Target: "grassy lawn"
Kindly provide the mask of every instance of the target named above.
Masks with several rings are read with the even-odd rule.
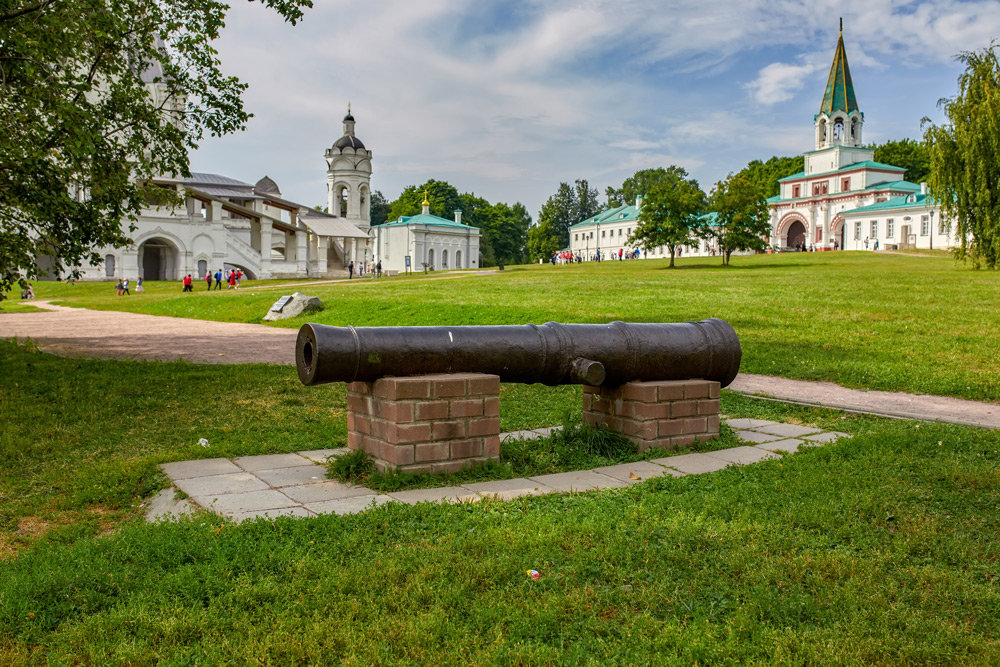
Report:
[[[852,433],[854,438],[777,460],[707,475],[649,481],[626,489],[464,505],[385,506],[361,515],[227,525],[208,515],[174,524],[145,525],[138,504],[164,482],[154,464],[187,458],[282,452],[339,444],[344,435],[343,386],[305,389],[290,368],[67,360],[0,342],[0,610],[0,664],[57,663],[423,663],[628,662],[997,663],[1000,653],[1000,432],[871,418],[789,406],[723,393],[726,413],[813,424]],[[503,387],[502,429],[551,425],[579,406],[578,388]],[[536,582],[525,575],[530,567],[543,573]]]
[[[279,323],[292,328],[307,320],[337,325],[517,324],[531,322],[684,321],[718,316],[731,322],[743,341],[743,371],[802,379],[832,381],[845,386],[945,395],[1000,402],[1000,350],[994,333],[1000,329],[1000,277],[996,272],[974,271],[946,257],[861,253],[793,253],[735,258],[731,268],[720,268],[717,258],[682,258],[676,270],[668,270],[665,261],[613,262],[565,267],[523,266],[488,275],[447,274],[301,287],[307,293],[319,295],[327,305],[324,312]],[[68,305],[240,322],[257,322],[277,296],[291,289],[251,283],[239,291],[181,293],[179,285],[150,283],[143,297],[116,298],[110,284],[38,284],[38,295]]]

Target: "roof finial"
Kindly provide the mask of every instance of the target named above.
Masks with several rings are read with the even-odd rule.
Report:
[[[425,195],[423,203],[422,201],[422,206],[429,206],[430,204],[428,200],[428,191],[429,190],[425,189]]]
[[[349,116],[351,112],[351,104],[349,100],[347,110]]]
[[[841,16],[840,18],[840,31],[841,35],[843,31],[843,20]]]

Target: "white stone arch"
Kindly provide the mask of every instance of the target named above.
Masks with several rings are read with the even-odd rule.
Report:
[[[830,135],[833,142],[845,142],[849,128],[848,120],[844,114],[838,112],[833,115],[830,121]]]
[[[182,256],[186,249],[185,244],[175,235],[158,228],[141,236],[135,240],[139,273],[146,281],[157,280],[171,281],[180,279],[182,270],[181,261]]]
[[[333,181],[332,188],[332,196],[333,210],[329,211],[330,214],[340,217],[347,217],[350,206],[351,199],[354,195],[351,185],[348,181],[342,180]]]
[[[370,187],[366,184],[362,183],[359,188],[360,204],[361,218],[366,221],[370,221]]]
[[[455,257],[455,268],[457,269],[466,268],[462,264],[462,251],[460,250],[456,250]]]
[[[448,263],[449,257],[449,252],[447,248],[442,250],[441,263],[441,269],[448,269],[449,267]]]
[[[426,262],[428,266],[427,269],[434,270],[435,253],[435,249],[430,247],[427,251],[427,258]]]
[[[803,236],[799,241],[808,245],[809,221],[801,214],[797,212],[789,212],[782,217],[775,228],[775,236],[779,245],[782,249],[786,249],[794,245],[794,240],[789,238],[789,233],[792,227],[796,223],[800,223],[803,228]]]
[[[212,237],[208,234],[204,233],[200,233],[191,239],[190,246],[190,251],[196,255],[205,255],[209,257],[214,254],[215,248],[215,243]]]

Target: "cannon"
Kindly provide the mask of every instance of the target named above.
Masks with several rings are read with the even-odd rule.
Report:
[[[499,376],[502,382],[617,386],[629,381],[703,379],[729,385],[738,373],[741,357],[740,341],[732,327],[719,318],[695,322],[665,323],[562,324],[553,322],[535,325],[408,327],[337,327],[308,323],[300,328],[296,344],[296,361],[299,378],[305,386],[334,382],[374,381],[382,377],[450,373],[485,373]]]

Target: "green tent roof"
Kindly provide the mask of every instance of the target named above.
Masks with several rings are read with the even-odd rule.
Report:
[[[466,229],[475,229],[478,234],[479,230],[464,224],[432,215],[426,214],[419,214],[412,216],[402,216],[396,220],[391,222],[383,223],[382,227],[394,226],[417,225],[423,225],[447,227]]]
[[[832,115],[834,111],[839,110],[849,113],[860,110],[856,97],[849,69],[842,33],[841,31],[838,41],[823,100],[821,105],[820,112]]]

